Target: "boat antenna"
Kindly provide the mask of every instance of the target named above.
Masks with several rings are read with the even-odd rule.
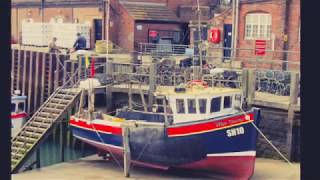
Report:
[[[197,0],[197,6],[198,22],[198,46],[200,66],[199,72],[197,74],[199,73],[202,74],[202,43],[201,28],[201,13],[199,0]],[[201,78],[199,77],[198,77],[199,79]]]

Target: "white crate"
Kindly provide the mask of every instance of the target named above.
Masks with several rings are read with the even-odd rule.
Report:
[[[72,48],[73,45],[76,39],[76,33],[80,33],[86,38],[87,42],[87,48],[91,47],[90,46],[90,26],[86,24],[59,23],[38,23],[22,22],[22,43],[24,44],[42,46],[47,46],[51,41],[53,37],[57,37],[57,45],[66,48]]]

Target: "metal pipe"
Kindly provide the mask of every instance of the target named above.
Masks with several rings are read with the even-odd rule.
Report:
[[[44,12],[45,4],[45,0],[41,0],[41,16],[42,24],[44,21]]]
[[[237,52],[237,44],[238,40],[237,42],[238,34],[238,29],[239,13],[239,0],[234,0],[236,1],[235,5],[236,4],[235,14],[236,12],[235,21],[235,29],[234,27],[235,31],[234,43],[234,47],[232,47],[236,50],[234,50],[234,54],[232,55],[236,56]]]
[[[235,24],[235,6],[236,2],[235,4],[236,1],[234,0],[232,2],[232,25],[233,23],[232,32],[231,47],[231,57],[235,57],[234,51],[235,43],[235,27],[236,29]]]
[[[201,12],[199,2],[199,0],[197,0],[197,4],[198,8],[197,6],[198,18],[198,43],[199,53],[200,69],[200,74],[202,74],[202,43],[201,28]],[[198,76],[197,78],[199,78]]]

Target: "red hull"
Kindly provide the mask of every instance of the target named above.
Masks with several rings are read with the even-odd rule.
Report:
[[[208,171],[221,174],[226,176],[226,179],[239,180],[244,180],[248,179],[253,175],[255,162],[255,156],[216,156],[214,157],[208,157],[205,159],[200,161],[185,165],[178,166],[177,168],[182,168],[198,170]]]

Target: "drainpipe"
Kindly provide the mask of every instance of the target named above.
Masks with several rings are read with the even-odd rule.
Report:
[[[238,32],[239,16],[239,0],[234,0],[236,1],[235,5],[236,4],[235,14],[236,12],[235,21],[236,21],[235,24],[235,29],[234,27],[235,31],[234,44],[234,52],[233,57],[235,57],[237,53],[237,48],[236,50],[237,46]]]
[[[284,17],[285,17],[284,22],[284,40],[283,49],[284,51],[288,51],[289,46],[288,39],[288,35],[289,27],[288,29],[289,21],[289,13],[290,13],[289,11],[291,0],[285,0],[285,6],[284,10],[285,8]],[[284,58],[282,59],[286,62],[284,62],[282,68],[284,71],[288,70],[288,53],[286,52],[284,52],[283,56]]]
[[[231,46],[231,57],[234,57],[234,50],[235,34],[235,3],[236,5],[235,0],[233,0],[232,3],[232,25],[233,25],[232,29],[232,33]]]
[[[42,24],[44,21],[44,12],[45,4],[45,0],[41,0],[41,18]]]
[[[102,19],[102,39],[105,40],[106,38],[106,1],[108,0],[103,0],[102,3],[102,14],[103,12]]]

